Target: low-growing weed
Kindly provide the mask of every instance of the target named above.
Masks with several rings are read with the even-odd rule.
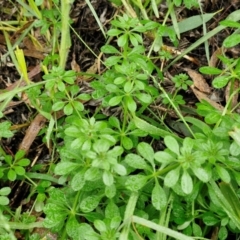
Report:
[[[17,228],[26,239],[44,239],[49,233],[56,234],[58,239],[99,240],[175,239],[186,240],[211,238],[214,233],[221,240],[227,239],[230,234],[240,234],[240,204],[239,200],[240,168],[239,160],[240,152],[240,117],[236,111],[238,104],[232,108],[230,103],[239,90],[232,88],[224,110],[217,109],[206,101],[197,102],[195,115],[181,113],[186,102],[184,93],[194,82],[184,73],[175,74],[171,79],[171,90],[166,90],[162,65],[174,58],[163,44],[165,37],[176,47],[183,27],[177,23],[175,9],[182,4],[186,8],[199,7],[199,1],[166,1],[168,8],[163,24],[149,19],[154,16],[158,18],[157,7],[161,1],[151,1],[132,1],[132,5],[125,1],[110,1],[119,6],[123,5],[127,12],[115,17],[111,22],[111,28],[107,31],[108,43],[101,48],[105,61],[106,70],[90,83],[91,93],[83,93],[80,84],[76,83],[77,75],[75,71],[64,69],[69,45],[69,20],[62,8],[40,10],[41,3],[35,4],[35,13],[30,11],[31,16],[38,16],[36,27],[47,37],[53,36],[51,53],[42,61],[43,81],[36,84],[31,82],[26,86],[2,95],[5,106],[18,93],[24,91],[32,108],[43,115],[49,122],[39,135],[47,145],[52,159],[32,166],[24,151],[20,150],[13,154],[8,152],[3,145],[0,149],[0,179],[4,185],[0,189],[0,239],[16,239],[14,232]],[[212,82],[213,88],[222,88],[229,84],[239,80],[239,59],[232,59],[223,54],[219,58],[224,67],[203,67],[199,70],[205,74],[218,76]],[[18,179],[30,185],[28,194],[18,208],[14,209],[10,202],[11,188],[5,185],[17,182]],[[181,134],[174,133],[168,122],[168,111],[173,111],[185,129]],[[1,121],[0,126],[0,138],[4,140],[14,136],[10,121]],[[227,48],[239,43],[239,37],[237,33],[225,39],[222,46]],[[239,24],[227,19],[220,24],[225,27],[239,28]],[[99,103],[97,110],[89,109],[86,103],[90,100]],[[160,103],[167,111],[164,113],[152,110]],[[167,16],[170,16],[173,26],[166,26]],[[67,34],[62,33],[59,45],[58,37],[64,28]],[[45,233],[30,230],[44,228]],[[0,110],[4,116],[4,106]],[[59,7],[58,1],[52,2]],[[70,4],[67,11],[69,17]],[[60,51],[58,56],[54,50]]]

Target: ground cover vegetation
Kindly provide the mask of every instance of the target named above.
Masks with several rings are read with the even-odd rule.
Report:
[[[239,1],[155,0],[106,0],[92,1],[42,0],[14,1],[1,0],[0,5],[0,51],[1,55],[0,90],[0,240],[27,239],[130,240],[149,239],[154,240],[177,239],[183,240],[200,239],[239,239],[240,227],[240,121],[238,100],[240,73],[239,42],[240,18]]]

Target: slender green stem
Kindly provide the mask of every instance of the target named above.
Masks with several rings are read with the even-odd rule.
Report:
[[[163,227],[165,226],[160,226],[160,225],[153,222],[137,216],[132,216],[132,220],[133,222],[150,228],[168,235],[169,236],[173,237],[174,239],[187,240],[194,240],[194,238],[190,237],[173,230],[169,228]],[[127,237],[126,239],[128,239]]]
[[[125,240],[129,239],[128,236],[129,234],[131,221],[130,221],[135,209],[136,205],[139,195],[137,192],[132,192],[132,193],[129,199],[124,215],[124,223],[125,225],[119,237],[119,240]]]
[[[31,178],[36,179],[45,180],[50,181],[55,183],[59,183],[57,178],[55,178],[48,174],[45,174],[37,173],[28,172],[24,175],[27,177],[31,179]]]
[[[0,227],[3,228],[6,226],[7,226],[11,229],[26,230],[36,228],[42,228],[43,226],[42,220],[41,222],[28,223],[18,222],[11,222],[5,221],[7,222],[1,221],[0,223]]]
[[[60,58],[59,66],[63,69],[65,69],[66,62],[67,60],[68,54],[71,44],[70,31],[69,22],[70,18],[69,17],[70,15],[71,1],[67,0],[61,0],[61,9],[62,19],[61,34],[61,38],[59,54]]]

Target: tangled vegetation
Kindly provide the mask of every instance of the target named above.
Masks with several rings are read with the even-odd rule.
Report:
[[[0,76],[0,140],[0,240],[28,239],[33,240],[47,239],[100,240],[148,240],[239,239],[240,227],[240,120],[238,99],[240,74],[240,57],[237,49],[240,42],[240,13],[238,0],[229,2],[188,0],[107,0],[97,1],[45,0],[11,1],[3,0],[0,4],[1,11],[0,34],[1,71]]]

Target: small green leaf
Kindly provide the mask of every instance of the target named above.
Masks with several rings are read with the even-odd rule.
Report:
[[[122,138],[122,143],[123,147],[127,150],[129,150],[133,148],[133,143],[131,139],[131,138],[125,136],[123,137]]]
[[[117,29],[111,29],[106,33],[110,36],[117,36],[122,33],[122,31]]]
[[[119,47],[124,47],[128,41],[128,35],[126,34],[121,35],[117,40],[117,43]]]
[[[128,96],[129,97],[125,97],[127,107],[129,111],[133,113],[136,112],[137,106],[136,102],[134,101],[132,97]]]
[[[74,163],[70,162],[61,162],[59,163],[58,163],[54,170],[55,174],[60,175],[64,175],[68,174],[72,172],[77,168],[79,167],[79,164]]]
[[[232,156],[236,156],[240,155],[240,148],[238,144],[237,145],[237,141],[236,143],[235,141],[231,143],[230,148],[230,152]]]
[[[226,169],[218,165],[216,165],[216,169],[218,174],[222,181],[226,183],[230,183],[231,179],[230,175]]]
[[[71,182],[71,186],[74,191],[79,191],[85,184],[84,176],[85,172],[81,172],[83,171],[76,173],[72,179]]]
[[[25,169],[23,167],[19,166],[14,166],[14,171],[15,171],[17,175],[21,175],[21,176],[25,174]]]
[[[174,169],[167,173],[164,179],[164,185],[168,187],[172,187],[176,184],[179,179],[180,175],[180,167],[178,167]]]
[[[137,147],[137,149],[141,156],[145,158],[149,162],[153,165],[154,165],[154,151],[152,147],[148,143],[144,142],[140,142]]]
[[[222,226],[221,225],[219,232],[218,231],[218,236],[219,240],[223,240],[227,239],[228,235],[228,231],[226,227]]]
[[[215,74],[217,75],[222,73],[222,70],[219,69],[214,67],[204,66],[206,67],[202,67],[198,70],[202,73],[205,74],[215,75]]]
[[[127,171],[125,167],[121,164],[116,164],[113,166],[113,170],[118,174],[122,176],[126,175],[127,173]]]
[[[13,160],[12,156],[8,155],[6,155],[4,159],[4,160],[7,164],[11,165],[11,164]]]
[[[80,208],[82,211],[88,213],[86,212],[90,212],[92,211],[98,206],[101,199],[101,196],[97,195],[91,195],[93,196],[89,196],[82,200],[80,204]]]
[[[80,225],[76,218],[74,217],[76,216],[71,216],[68,220],[66,224],[66,231],[69,236],[73,239],[81,239],[83,238],[79,238],[79,233],[80,235],[79,229]]]
[[[174,138],[171,136],[167,136],[164,138],[164,142],[167,147],[173,152],[178,155],[180,154],[179,151],[179,145],[175,138]]]
[[[170,164],[172,162],[176,161],[176,160],[173,156],[166,152],[160,151],[158,152],[156,152],[154,156],[154,159],[159,162],[165,164]]]
[[[235,46],[240,43],[240,34],[233,34],[231,35],[226,38],[225,39],[223,42],[223,46],[227,48],[230,48]]]
[[[127,189],[129,189],[129,190],[134,192],[139,190],[147,183],[148,179],[148,177],[147,176],[139,175],[130,175],[127,179],[126,183],[125,184]]]
[[[65,103],[61,101],[59,101],[55,103],[52,105],[52,110],[54,111],[58,111],[62,109],[64,107]]]
[[[59,81],[58,80],[57,87],[60,92],[64,92],[66,88],[65,84],[63,83],[65,82]]]
[[[75,110],[80,111],[80,112],[84,110],[84,105],[79,101],[73,101],[72,104]]]
[[[208,113],[205,118],[204,117],[206,123],[210,124],[214,124],[218,122],[221,117],[221,116],[220,112],[213,112],[215,111]]]
[[[142,93],[138,93],[134,95],[142,102],[148,104],[152,102],[152,97],[148,94]]]
[[[120,123],[119,119],[113,116],[111,116],[108,120],[110,125],[118,129],[120,129]]]
[[[179,7],[181,5],[182,1],[183,0],[173,0],[174,5],[177,7]]]
[[[122,100],[123,96],[114,96],[116,97],[112,97],[109,101],[109,105],[112,106],[116,106],[120,104]]]
[[[152,201],[153,206],[158,210],[164,209],[166,207],[167,203],[167,199],[166,194],[164,190],[159,184],[157,181],[152,191],[151,199]]]
[[[0,205],[5,206],[9,204],[9,202],[10,202],[8,198],[4,196],[0,196]]]
[[[16,163],[20,166],[24,166],[22,167],[27,166],[30,164],[30,160],[25,158],[23,159],[22,159]]]
[[[212,83],[213,87],[218,89],[221,88],[225,87],[228,83],[231,77],[222,75],[223,76],[221,76],[214,78],[214,79]]]
[[[66,104],[63,110],[66,115],[71,115],[73,112],[73,107],[71,103],[67,103],[69,104]]]
[[[119,217],[121,216],[120,213],[119,208],[115,203],[114,201],[109,201],[105,209],[105,214],[106,218],[111,219],[115,217]]]
[[[211,212],[206,212],[204,213],[202,218],[204,223],[208,226],[213,226],[217,224],[217,223],[221,221]]]
[[[11,126],[11,123],[6,121],[5,121],[1,123],[0,124],[0,138],[9,138],[13,136],[13,133],[9,130]]]
[[[240,28],[240,23],[234,21],[228,20],[227,19],[222,21],[221,20],[220,25],[222,25],[228,27],[234,28],[232,27],[239,28]]]
[[[104,170],[103,175],[103,181],[106,186],[110,186],[113,185],[114,179],[112,173],[106,170]]]
[[[133,88],[133,83],[129,81],[127,81],[124,85],[124,91],[129,94],[132,90]]]
[[[16,172],[14,170],[10,169],[8,172],[7,176],[10,181],[15,181],[17,176]]]
[[[181,178],[181,186],[184,193],[189,194],[192,192],[193,188],[193,182],[191,177],[188,172],[188,171],[185,170],[183,173],[182,177]]]
[[[11,191],[11,188],[9,187],[4,187],[0,189],[0,195],[4,196],[8,195]]]
[[[25,153],[25,151],[23,150],[19,150],[16,154],[14,158],[16,160],[18,160],[24,157]]]
[[[192,170],[196,176],[197,176],[199,180],[203,182],[208,182],[210,178],[210,177],[207,171],[203,168],[192,168]]]
[[[119,56],[110,56],[112,57],[108,57],[105,62],[105,65],[109,67],[116,65],[121,59],[121,57]]]
[[[125,161],[127,164],[135,169],[149,169],[149,166],[143,158],[135,154],[134,154],[131,153],[126,156]]]
[[[134,35],[132,34],[130,34],[129,38],[132,45],[136,47],[137,45],[138,47],[138,41]]]
[[[105,186],[105,193],[106,197],[110,198],[110,199],[114,197],[116,194],[116,187],[114,184],[110,186]]]
[[[202,237],[202,230],[200,226],[194,222],[193,223],[192,225],[193,235],[197,237]]]
[[[102,221],[98,219],[99,220],[95,220],[94,223],[94,227],[100,232],[106,232],[107,230],[106,224]]]
[[[122,77],[116,77],[118,78],[114,79],[114,84],[119,85],[123,84],[126,80],[126,78],[121,76]]]
[[[114,47],[110,45],[103,45],[105,46],[101,47],[101,51],[104,53],[111,54],[116,54],[120,52]]]
[[[99,169],[94,167],[89,168],[87,171],[86,171],[84,175],[84,179],[88,181],[95,181],[99,179],[100,179],[102,174],[101,174]]]

